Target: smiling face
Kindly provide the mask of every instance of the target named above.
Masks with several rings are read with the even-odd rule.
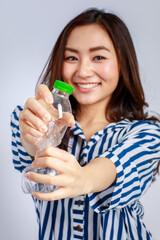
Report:
[[[117,86],[119,79],[119,67],[115,50],[112,42],[109,36],[105,30],[99,25],[95,24],[80,26],[73,29],[68,38],[66,46],[64,55],[64,59],[62,69],[62,76],[64,81],[70,84],[74,87],[73,94],[80,106],[85,105],[101,104],[101,106],[103,105],[105,109],[113,93]]]

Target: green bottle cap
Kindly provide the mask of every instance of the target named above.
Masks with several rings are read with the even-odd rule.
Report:
[[[59,80],[56,80],[54,84],[54,88],[58,89],[59,90],[68,94],[71,94],[73,90],[73,86],[70,85],[66,83]]]

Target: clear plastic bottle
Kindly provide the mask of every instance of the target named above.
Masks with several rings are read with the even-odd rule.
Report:
[[[52,117],[51,121],[46,123],[48,130],[43,136],[37,139],[35,137],[35,142],[38,148],[41,149],[45,148],[48,146],[57,146],[60,144],[65,133],[67,128],[67,122],[66,122],[64,117],[62,116],[67,112],[72,112],[71,105],[70,106],[69,96],[72,92],[74,88],[70,85],[61,81],[57,80],[56,79],[53,90],[52,92],[54,101],[53,106],[48,106],[48,110],[50,113]],[[38,183],[28,180],[25,176],[27,172],[34,172],[42,174],[52,175],[56,175],[57,173],[55,170],[47,168],[38,168],[36,169],[31,166],[28,166],[23,170],[22,175],[22,188],[24,193],[41,192],[45,193],[49,192],[53,192],[53,191],[58,188],[55,186]]]

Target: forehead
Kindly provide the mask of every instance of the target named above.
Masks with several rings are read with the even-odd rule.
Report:
[[[80,46],[84,47],[89,45],[89,47],[94,47],[100,45],[108,46],[113,47],[113,44],[106,30],[101,26],[97,24],[89,24],[91,25],[79,26],[75,27],[71,32],[68,38],[66,46],[68,47],[72,47],[71,46],[76,48],[76,46]]]

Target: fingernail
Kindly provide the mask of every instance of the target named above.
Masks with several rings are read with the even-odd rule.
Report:
[[[42,133],[37,131],[36,133],[36,137],[39,137],[37,138],[42,137],[43,134]]]
[[[45,113],[43,118],[45,119],[43,120],[50,120],[51,116],[50,115],[46,113],[46,115]]]
[[[45,120],[49,120],[50,119],[50,115],[47,113],[45,113],[43,117]]]
[[[68,126],[71,127],[75,125],[75,120],[74,119],[70,119],[68,122]]]
[[[47,104],[48,103],[53,103],[53,98],[50,96],[46,97]]]
[[[46,132],[48,129],[44,124],[43,126],[42,124],[41,129],[42,132]]]

